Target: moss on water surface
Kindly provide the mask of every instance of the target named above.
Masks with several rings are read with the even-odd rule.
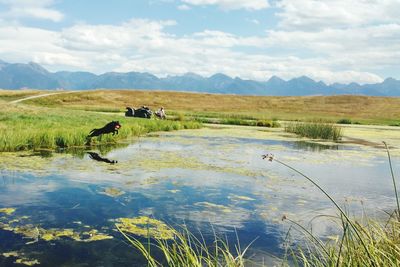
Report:
[[[0,213],[3,213],[9,215],[15,212],[16,209],[14,208],[0,208]]]
[[[117,188],[109,187],[107,188],[105,188],[104,191],[100,192],[100,194],[102,194],[106,195],[110,197],[117,197],[122,195],[126,193],[125,192]]]
[[[145,237],[150,237],[158,239],[174,239],[174,230],[172,229],[163,222],[146,216],[138,216],[140,217],[128,218],[120,218],[116,220],[116,225],[118,229],[125,233],[128,233]]]
[[[17,218],[4,222],[0,222],[0,229],[7,231],[10,231],[16,234],[21,235],[25,238],[30,239],[26,244],[31,244],[36,242],[40,239],[46,241],[52,241],[59,240],[63,238],[67,238],[71,239],[75,241],[84,242],[89,242],[103,240],[108,239],[112,239],[113,237],[104,233],[100,233],[95,229],[80,231],[73,229],[52,228],[48,229],[36,225],[30,224],[20,224],[21,218]]]
[[[4,257],[6,258],[13,257],[11,258],[16,258],[14,263],[29,266],[39,265],[41,263],[36,259],[32,259],[25,256],[24,254],[17,251],[9,251],[11,252],[7,252],[0,254]]]
[[[205,207],[203,208],[209,209],[218,210],[225,213],[229,213],[232,212],[232,209],[226,206],[213,203],[207,202],[199,202],[195,203],[196,206]]]

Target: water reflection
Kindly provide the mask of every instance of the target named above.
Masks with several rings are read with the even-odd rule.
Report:
[[[13,259],[2,257],[2,253],[15,250],[37,259],[45,266],[128,266],[142,265],[141,258],[133,249],[125,244],[125,240],[115,229],[115,220],[123,217],[130,218],[145,215],[167,223],[178,228],[185,223],[193,233],[201,232],[206,240],[212,241],[214,230],[235,242],[237,233],[244,247],[258,237],[251,250],[261,259],[265,254],[282,255],[281,244],[288,227],[281,219],[284,214],[288,218],[306,223],[317,214],[334,214],[331,204],[309,183],[277,163],[263,160],[260,156],[270,152],[276,157],[313,177],[341,204],[350,200],[356,206],[363,202],[366,210],[378,206],[382,209],[390,209],[394,203],[391,185],[384,152],[374,148],[350,147],[313,144],[272,138],[267,132],[259,133],[255,137],[251,131],[243,137],[231,136],[213,136],[209,130],[204,134],[200,131],[189,131],[182,133],[173,133],[141,139],[136,142],[115,147],[99,147],[97,152],[87,151],[86,148],[62,151],[44,157],[40,154],[25,153],[5,156],[0,163],[2,180],[0,187],[0,208],[17,208],[13,214],[0,216],[0,223],[11,225],[12,228],[30,225],[39,229],[71,229],[79,233],[93,229],[114,237],[110,240],[82,243],[66,238],[49,242],[41,240],[34,245],[26,245],[27,240],[20,235],[0,227],[0,266],[12,266]],[[320,222],[313,230],[320,234],[326,234],[330,228]],[[399,168],[398,158],[394,158],[395,168]],[[93,164],[94,160],[108,164]]]
[[[330,144],[323,144],[314,142],[304,141],[294,141],[293,144],[294,149],[304,150],[308,151],[312,151],[317,152],[325,150],[338,150],[339,148],[339,146],[338,145]]]
[[[89,153],[89,157],[94,160],[97,161],[103,162],[107,163],[112,164],[118,163],[119,162],[115,160],[111,160],[100,156],[98,153],[94,152],[87,152],[88,155]]]

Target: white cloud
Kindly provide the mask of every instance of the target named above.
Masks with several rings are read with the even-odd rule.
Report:
[[[400,24],[390,24],[343,29],[327,29],[313,32],[300,30],[290,31],[284,29],[270,31],[263,36],[249,36],[245,37],[221,31],[205,30],[183,36],[179,36],[168,33],[168,27],[175,25],[175,21],[158,21],[142,19],[134,19],[118,25],[101,25],[79,24],[57,31],[45,30],[29,27],[0,26],[0,58],[7,61],[20,62],[35,61],[51,70],[85,70],[100,73],[107,71],[131,71],[150,72],[159,76],[174,75],[192,72],[207,76],[220,72],[247,79],[265,80],[274,74],[286,79],[306,75],[317,80],[322,80],[328,83],[339,82],[354,82],[364,83],[379,82],[383,79],[374,73],[381,68],[399,66],[400,58]]]
[[[284,29],[309,30],[320,30],[326,28],[331,28],[356,27],[373,24],[380,23],[400,22],[400,1],[396,0],[356,0],[352,1],[344,0],[332,0],[328,1],[312,0],[281,0],[276,4],[282,10],[277,14],[281,18],[280,25]]]
[[[216,5],[223,9],[228,10],[242,9],[253,10],[258,10],[267,8],[270,6],[268,0],[180,0],[184,3],[192,5],[204,6],[205,5]]]
[[[9,19],[14,19],[25,18],[25,17],[38,19],[51,20],[55,22],[58,22],[62,20],[64,16],[62,13],[54,9],[48,7],[54,4],[54,0],[14,0],[16,1],[10,0],[0,0],[0,4],[4,4],[8,7],[7,11],[1,14],[2,17]]]

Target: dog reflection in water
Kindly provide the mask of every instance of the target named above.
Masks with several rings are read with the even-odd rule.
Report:
[[[119,162],[115,160],[110,160],[106,158],[101,157],[98,153],[94,152],[86,152],[88,153],[90,158],[97,161],[105,162],[110,164],[114,164]]]

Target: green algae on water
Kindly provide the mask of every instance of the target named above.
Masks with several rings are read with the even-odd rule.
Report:
[[[100,192],[100,194],[102,194],[106,195],[110,197],[117,197],[122,195],[126,193],[125,192],[117,188],[107,187],[109,188],[105,188],[103,192]]]
[[[24,254],[17,251],[9,251],[11,252],[6,252],[1,254],[3,257],[7,258],[11,257],[16,258],[15,262],[13,263],[29,266],[39,265],[40,263],[38,260],[34,259],[30,259],[24,256]]]
[[[222,205],[217,204],[208,202],[198,202],[194,205],[204,207],[210,209],[214,209],[219,210],[223,212],[228,213],[232,212],[232,211],[229,207]]]
[[[0,208],[0,213],[5,213],[3,214],[9,215],[15,212],[16,209],[14,208]]]
[[[4,223],[0,222],[0,229],[13,232],[20,235],[32,240],[26,243],[28,244],[32,244],[36,242],[40,239],[48,242],[53,241],[59,240],[63,238],[68,238],[80,242],[89,242],[103,240],[108,239],[112,239],[113,237],[109,235],[103,233],[99,233],[98,230],[94,229],[88,231],[80,232],[76,230],[72,229],[59,229],[55,228],[47,229],[30,224],[23,225],[17,226],[12,226],[12,223]]]
[[[138,216],[140,217],[128,218],[118,218],[116,221],[116,225],[119,230],[125,233],[129,233],[145,237],[151,237],[157,239],[174,239],[174,230],[172,229],[163,222],[146,216]]]

